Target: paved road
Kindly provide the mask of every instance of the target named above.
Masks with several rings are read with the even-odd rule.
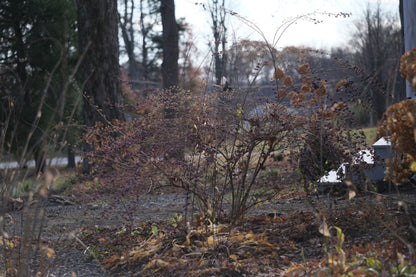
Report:
[[[68,164],[68,161],[66,157],[61,157],[59,158],[47,159],[46,164],[49,165],[49,162],[51,166],[64,166]],[[0,169],[13,168],[18,168],[18,163],[15,161],[11,162],[1,162],[0,165]],[[27,166],[30,168],[34,168],[35,166],[35,161],[33,160],[31,160],[27,162]],[[81,157],[80,156],[76,156],[75,158],[75,162],[77,163],[81,161]]]

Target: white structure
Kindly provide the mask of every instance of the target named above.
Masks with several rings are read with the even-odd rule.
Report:
[[[385,175],[386,168],[384,160],[390,157],[394,154],[389,140],[385,138],[382,138],[372,145],[373,150],[362,150],[356,154],[352,164],[358,164],[363,162],[369,165],[369,168],[364,171],[365,176],[375,183],[384,179]],[[319,179],[318,184],[330,184],[334,185],[343,183],[343,178],[340,176],[348,176],[349,163],[344,163],[336,170],[331,171],[326,175]],[[359,182],[359,178],[356,176],[352,176],[353,182]]]
[[[68,160],[65,156],[61,158],[53,158],[52,160],[48,159],[45,162],[46,165],[57,166],[64,166],[68,165]],[[14,161],[15,162],[0,162],[0,169],[7,169],[18,168],[19,164],[18,163]],[[35,162],[34,160],[30,160],[26,162],[26,166],[29,168],[34,168],[35,166]],[[80,156],[76,156],[75,158],[75,162],[76,164],[80,162],[82,162],[82,158]]]
[[[385,177],[385,170],[386,172],[385,160],[392,157],[394,154],[392,149],[390,140],[385,138],[381,138],[376,142],[372,146],[374,152],[375,162],[373,158],[372,168],[365,172],[366,176],[373,182],[382,181]]]

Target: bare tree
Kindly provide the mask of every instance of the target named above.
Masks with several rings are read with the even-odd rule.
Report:
[[[160,73],[160,69],[156,66],[160,56],[161,46],[161,32],[154,28],[160,21],[160,15],[159,11],[160,5],[160,1],[154,0],[118,0],[121,2],[119,16],[120,28],[125,49],[128,59],[128,74],[133,89],[136,89],[148,86],[148,81],[155,81],[157,77]],[[134,20],[136,15],[139,20]],[[138,6],[134,4],[138,2]]]
[[[225,4],[225,0],[212,0],[212,3],[209,4],[209,9],[211,17],[212,23],[212,28],[214,43],[212,50],[214,56],[215,64],[215,76],[216,84],[219,85],[221,84],[222,77],[225,76],[225,65],[227,58],[226,51],[225,53],[226,45],[226,35],[227,29],[225,24],[226,16]]]
[[[180,25],[179,54],[179,86],[184,89],[188,89],[194,91],[204,91],[204,86],[201,82],[200,75],[202,70],[195,63],[197,54],[199,54],[197,46],[196,46],[192,28],[182,17],[178,23]],[[181,33],[181,29],[183,30]]]
[[[174,87],[178,85],[179,71],[178,67],[179,45],[178,39],[179,41],[178,25],[176,21],[175,14],[175,5],[174,0],[162,0],[161,3],[162,29],[163,27],[163,59],[162,68],[163,88],[167,89]]]
[[[281,57],[274,48],[269,48],[267,44],[262,41],[242,40],[234,43],[227,49],[227,61],[225,64],[225,71],[228,72],[227,76],[227,80],[236,87],[241,88],[247,87],[256,83],[258,85],[269,85],[272,78],[274,68],[271,53],[276,57]]]
[[[367,81],[368,85],[363,89],[366,89],[372,101],[374,112],[372,115],[370,124],[374,124],[381,116],[389,103],[399,101],[404,98],[401,86],[399,70],[399,61],[402,51],[402,40],[399,26],[395,17],[382,12],[380,5],[378,4],[375,9],[371,9],[369,5],[365,11],[363,20],[356,24],[357,29],[353,36],[352,44],[356,51],[356,63],[368,74]]]
[[[136,78],[138,74],[138,65],[136,57],[134,52],[135,44],[135,34],[133,25],[134,11],[135,7],[134,0],[124,0],[123,2],[124,6],[123,13],[119,15],[119,23],[126,52],[128,59],[128,74],[130,78]],[[143,0],[140,1],[141,4]]]

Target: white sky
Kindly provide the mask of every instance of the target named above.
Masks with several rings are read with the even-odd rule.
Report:
[[[277,44],[277,48],[288,46],[308,46],[325,50],[329,50],[333,47],[346,45],[350,39],[350,35],[354,29],[354,22],[361,18],[368,4],[374,7],[378,1],[383,11],[396,13],[398,19],[399,0],[239,0],[226,0],[226,7],[254,23],[266,34],[266,38],[271,42],[275,32],[282,23],[289,18],[298,16],[313,12],[327,12],[336,13],[341,12],[353,14],[348,18],[338,18],[323,16],[317,16],[324,22],[317,24],[303,20],[298,21],[287,30]],[[176,0],[176,18],[185,17],[186,21],[192,25],[196,43],[202,56],[209,50],[206,46],[211,37],[209,12],[203,9],[202,5],[198,5],[195,3],[206,3],[206,0]],[[259,40],[258,34],[244,24],[234,16],[227,15],[230,20],[228,26],[229,43],[233,42],[233,37],[239,39],[244,38]]]

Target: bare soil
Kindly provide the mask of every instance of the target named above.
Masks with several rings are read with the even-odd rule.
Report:
[[[25,236],[23,230],[29,214],[43,213],[41,223],[33,227],[33,239],[54,250],[54,256],[50,259],[44,259],[43,265],[37,257],[31,261],[32,267],[43,272],[44,276],[132,276],[131,268],[112,270],[105,269],[101,262],[104,254],[96,249],[97,245],[92,239],[88,239],[88,234],[96,232],[110,237],[128,226],[139,226],[144,223],[148,226],[159,226],[169,218],[173,218],[175,214],[192,214],[191,206],[185,209],[186,195],[173,193],[166,194],[146,195],[134,200],[114,202],[114,197],[109,196],[96,199],[74,199],[67,195],[60,197],[49,197],[46,201],[35,203],[24,209],[10,211],[7,215],[6,233],[10,236]],[[399,195],[394,194],[374,195],[368,195],[348,200],[343,197],[326,196],[305,198],[304,195],[291,194],[264,204],[258,208],[253,208],[247,217],[251,225],[247,227],[259,233],[264,232],[264,219],[274,217],[284,217],[293,221],[300,221],[287,225],[281,224],[282,233],[285,225],[289,229],[295,226],[302,226],[304,217],[324,217],[338,226],[342,226],[345,234],[352,242],[370,242],[374,240],[382,240],[391,236],[384,228],[381,233],[381,223],[372,220],[371,210],[389,211],[389,215],[399,218],[404,216],[404,211],[397,205],[399,200],[408,204],[408,210],[414,212],[415,194]],[[302,230],[286,230],[290,235],[285,239],[294,241],[297,250],[281,255],[287,260],[286,256],[295,262],[303,259],[320,259],[323,255],[323,248],[311,243],[314,239],[323,240],[318,231],[318,220],[309,225],[304,226]],[[348,223],[341,217],[352,214],[363,217],[359,224]],[[281,240],[276,238],[276,243]]]

